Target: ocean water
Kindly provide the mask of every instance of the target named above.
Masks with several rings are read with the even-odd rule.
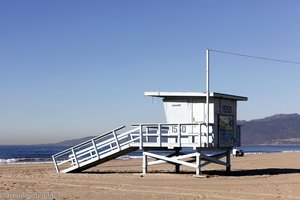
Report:
[[[24,163],[41,162],[52,162],[52,155],[64,150],[69,147],[61,146],[46,146],[26,145],[3,145],[5,146],[0,146],[0,164]]]
[[[244,151],[244,152],[249,154],[266,153],[285,152],[300,152],[300,146],[242,146],[237,148],[240,149]]]
[[[0,164],[9,164],[42,163],[48,163],[52,162],[52,155],[69,148],[65,146],[41,146],[29,145],[25,146],[13,145],[8,146],[0,146]],[[242,150],[247,154],[260,154],[264,153],[285,152],[300,152],[300,146],[245,146],[237,148]],[[142,156],[142,152],[138,150],[127,155],[123,156],[117,159],[122,159],[139,158]],[[184,148],[181,152],[188,153],[193,152],[193,149]],[[164,151],[160,151],[159,154],[164,155],[170,152]]]

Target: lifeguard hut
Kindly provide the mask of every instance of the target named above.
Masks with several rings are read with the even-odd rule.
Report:
[[[139,149],[143,152],[143,173],[147,173],[148,166],[159,164],[167,162],[175,165],[176,172],[179,172],[181,164],[195,169],[198,176],[201,172],[201,167],[210,163],[214,163],[226,166],[226,170],[230,172],[230,151],[236,146],[240,146],[240,128],[237,124],[237,101],[246,101],[247,97],[211,92],[209,90],[209,73],[208,50],[207,52],[207,81],[205,93],[197,92],[145,92],[145,96],[162,98],[166,119],[166,123],[154,123],[132,124],[133,129],[124,132],[124,126],[115,129],[85,142],[53,155],[53,161],[57,172],[79,172]],[[162,155],[158,152],[162,150],[171,152],[167,155]],[[183,149],[191,149],[186,155]],[[220,159],[226,156],[226,162]],[[149,161],[148,157],[156,159]]]
[[[210,101],[208,111],[206,103],[207,94],[199,92],[145,92],[145,96],[162,98],[167,124],[160,124],[160,128],[153,124],[144,124],[148,129],[155,128],[160,129],[160,133],[164,127],[167,133],[161,133],[161,137],[167,136],[164,141],[167,148],[176,150],[174,154],[163,156],[152,153],[144,152],[144,173],[147,173],[147,166],[161,163],[166,161],[175,165],[178,173],[180,164],[196,168],[196,174],[200,174],[201,167],[211,163],[220,164],[226,166],[226,170],[230,172],[230,152],[232,148],[240,146],[240,127],[237,123],[237,101],[246,101],[247,97],[218,93],[209,93]],[[195,153],[188,154],[179,156],[182,148],[188,148],[192,147]],[[184,161],[185,158],[193,158],[196,163],[192,164],[188,162]],[[151,157],[162,161],[157,161],[147,162],[147,157]],[[226,162],[219,160],[226,156]],[[207,124],[207,114],[209,111],[209,120]],[[151,151],[156,148],[150,148]],[[175,158],[171,156],[176,155]],[[202,160],[205,162],[201,164]]]
[[[237,101],[246,101],[247,97],[238,96],[234,95],[217,93],[210,93],[209,116],[210,130],[207,136],[207,128],[201,130],[202,134],[201,138],[201,147],[212,148],[218,148],[235,147],[240,146],[240,127],[237,123]],[[194,92],[145,92],[145,96],[162,98],[167,123],[172,124],[178,124],[182,123],[191,124],[205,124],[206,116],[206,93]],[[181,128],[181,133],[190,133],[195,134],[200,133],[196,126],[183,126]],[[186,138],[185,142],[195,142],[198,136]],[[171,127],[171,131],[175,131],[177,127]]]

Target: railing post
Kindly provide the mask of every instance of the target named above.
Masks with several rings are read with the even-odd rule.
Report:
[[[141,123],[140,125],[140,149],[144,148],[143,147],[143,132],[142,127],[143,127]]]
[[[181,124],[178,124],[179,129],[178,134],[178,146],[181,147]]]
[[[60,171],[57,164],[55,156],[52,156],[53,161],[55,166],[56,172],[59,173]]]
[[[129,135],[130,137],[131,142],[133,139],[132,133],[133,133],[132,131]]]
[[[98,159],[100,159],[97,148],[96,144],[94,139],[92,139],[92,143],[94,148],[94,150]]]
[[[157,141],[159,145],[160,148],[162,146],[161,139],[161,124],[158,124],[158,137]]]
[[[71,148],[72,152],[74,156],[75,164],[76,162],[77,167],[79,167],[79,164],[75,153],[74,148]]]
[[[149,135],[149,127],[146,127],[146,142],[149,142],[148,133]]]
[[[119,142],[117,137],[116,132],[117,131],[113,130],[113,134],[116,142],[117,148],[118,146],[118,150],[120,150],[120,147]]]
[[[209,147],[209,124],[207,124],[207,147]]]
[[[197,124],[199,125],[199,137],[198,141],[199,143],[199,147],[200,147],[203,145],[201,144],[202,140],[202,124],[201,123]]]

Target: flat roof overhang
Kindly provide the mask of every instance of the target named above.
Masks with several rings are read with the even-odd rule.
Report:
[[[205,98],[206,97],[206,93],[200,92],[145,92],[144,95],[147,96],[155,97],[168,98],[182,98],[180,97],[197,98],[201,97]],[[239,101],[247,101],[248,99],[247,97],[234,95],[228,94],[218,93],[214,92],[210,92],[210,97],[213,98],[218,98],[234,100]]]

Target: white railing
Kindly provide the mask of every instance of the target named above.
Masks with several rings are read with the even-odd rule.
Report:
[[[207,123],[191,123],[169,124],[164,123],[160,124],[152,124],[134,124],[131,126],[139,128],[139,133],[134,133],[130,135],[135,139],[139,138],[133,145],[137,146],[137,142],[139,142],[138,146],[142,149],[142,148],[147,147],[166,147],[170,148],[179,147],[206,147],[213,146],[214,144],[213,124],[209,124],[209,131],[207,131]]]
[[[87,141],[65,150],[56,154],[52,156],[55,167],[57,172],[68,171],[79,168],[80,167],[103,158],[127,148],[130,143],[134,142],[135,139],[130,135],[136,131],[139,131],[139,127],[134,129],[120,134],[118,132],[126,127],[124,126],[118,128],[99,136]]]
[[[57,172],[68,172],[79,168],[115,154],[120,151],[127,149],[130,147],[138,147],[141,149],[148,147],[153,147],[158,148],[162,147],[166,148],[185,147],[208,147],[213,146],[213,124],[209,124],[209,132],[206,123],[192,123],[170,124],[151,124],[133,124],[134,129],[123,133],[119,133],[125,126],[120,127],[104,134],[87,141],[65,150],[52,156],[55,167]]]

